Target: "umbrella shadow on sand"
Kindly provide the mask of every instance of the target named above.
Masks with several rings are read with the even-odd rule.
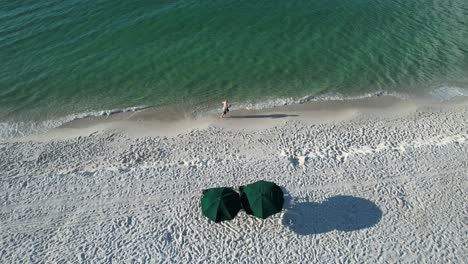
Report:
[[[371,227],[377,224],[382,217],[382,211],[378,208],[376,204],[366,199],[350,196],[334,196],[329,198],[321,203],[307,202],[296,203],[290,199],[289,195],[285,195],[285,207],[286,211],[283,215],[282,223],[291,230],[300,235],[308,235],[325,233],[335,230],[348,232]]]

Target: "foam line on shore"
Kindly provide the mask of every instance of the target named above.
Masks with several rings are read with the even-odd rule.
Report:
[[[135,107],[131,107],[119,109],[115,109],[84,113],[68,115],[60,118],[38,121],[0,122],[0,140],[4,140],[13,138],[18,137],[23,137],[28,136],[34,134],[38,134],[46,132],[50,129],[59,127],[64,124],[75,120],[90,117],[98,117],[100,116],[107,117],[114,114],[130,112],[136,112],[148,108],[147,106],[137,106]]]
[[[51,129],[56,128],[73,121],[86,118],[103,117],[107,118],[114,115],[119,114],[133,112],[138,112],[153,108],[150,106],[134,106],[136,107],[120,108],[91,112],[81,113],[69,115],[60,118],[38,121],[10,121],[0,122],[0,140],[6,140],[18,137],[25,137],[34,134],[39,134],[44,133]],[[396,98],[402,100],[408,100],[416,98],[409,95],[380,91],[377,92],[354,96],[346,96],[339,94],[325,94],[317,96],[305,96],[301,98],[280,98],[268,100],[260,102],[246,102],[232,105],[234,110],[260,110],[271,109],[276,107],[303,104],[310,102],[349,101],[371,98],[390,97]],[[430,94],[432,100],[443,102],[459,97],[463,97],[468,96],[468,89],[454,86],[443,86],[433,90]],[[219,108],[211,108],[204,111],[189,113],[196,118],[204,117],[207,114],[211,114],[219,112]],[[159,108],[154,108],[157,112]]]

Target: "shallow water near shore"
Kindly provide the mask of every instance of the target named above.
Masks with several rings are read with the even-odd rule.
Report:
[[[235,133],[245,131],[260,131],[284,125],[289,122],[298,122],[304,125],[314,125],[340,123],[358,119],[364,116],[370,116],[384,118],[400,118],[414,114],[419,111],[430,109],[443,109],[464,106],[468,105],[468,97],[458,97],[445,101],[431,100],[427,98],[411,99],[406,99],[390,96],[384,96],[345,100],[310,101],[302,103],[259,109],[234,109],[222,119],[220,113],[216,112],[193,114],[177,107],[148,108],[133,112],[120,112],[103,116],[88,116],[68,121],[61,125],[43,132],[4,140],[8,142],[46,141],[86,136],[99,131],[113,131],[117,133],[121,132],[133,137],[150,137],[157,136],[178,137],[196,130],[203,130],[212,127],[226,129]]]

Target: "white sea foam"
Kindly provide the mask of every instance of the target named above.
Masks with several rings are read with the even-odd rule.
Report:
[[[437,100],[444,101],[446,101],[456,97],[464,96],[468,96],[468,88],[459,87],[455,86],[443,86],[434,90],[430,93],[433,98]]]
[[[250,103],[250,102],[238,104],[234,105],[236,109],[257,110],[266,109],[281,106],[306,103],[306,102],[321,101],[334,101],[355,100],[374,97],[387,96],[398,97],[396,98],[406,99],[410,98],[410,96],[402,94],[388,92],[382,91],[378,91],[380,92],[368,93],[363,95],[353,96],[347,96],[340,94],[336,94],[328,93],[316,96],[305,96],[301,98],[281,98],[273,99],[261,102]]]
[[[148,107],[145,106],[135,106],[137,107],[132,107],[120,109],[116,109],[82,113],[69,115],[55,119],[44,120],[40,121],[15,121],[0,122],[0,140],[4,140],[9,139],[16,137],[22,137],[34,134],[44,133],[50,129],[58,127],[64,124],[77,119],[89,117],[108,116],[118,113],[131,112],[139,111]]]
[[[11,122],[0,122],[0,140],[4,140],[16,137],[24,137],[32,134],[43,133],[52,128],[55,128],[73,120],[88,117],[109,116],[113,114],[119,113],[139,111],[149,107],[147,106],[136,106],[127,108],[107,110],[70,115],[51,120],[46,120],[35,122],[31,121]],[[279,98],[258,102],[247,102],[236,104],[232,107],[237,110],[241,109],[250,110],[259,110],[288,105],[299,104],[316,101],[333,101],[356,100],[360,99],[384,96],[390,96],[402,99],[408,99],[412,96],[405,94],[388,92],[384,91],[369,93],[363,95],[353,96],[347,96],[340,94],[336,94],[328,93],[316,96],[307,96],[300,98]],[[468,88],[452,86],[442,86],[429,93],[435,100],[444,101],[460,96],[468,96]],[[210,113],[218,112],[220,109],[216,108],[208,111]],[[202,115],[205,113],[198,113]]]

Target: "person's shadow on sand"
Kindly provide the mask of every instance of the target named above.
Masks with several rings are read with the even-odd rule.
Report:
[[[250,119],[257,118],[270,118],[274,119],[279,118],[292,117],[296,117],[299,115],[292,114],[294,115],[282,114],[270,114],[266,115],[232,115],[228,117],[233,118],[252,118]]]
[[[321,203],[308,202],[302,203],[293,203],[287,194],[285,197],[285,212],[283,216],[282,223],[297,234],[302,235],[320,234],[335,230],[348,232],[371,227],[378,223],[382,216],[382,211],[372,202],[362,198],[350,196],[334,196]]]

